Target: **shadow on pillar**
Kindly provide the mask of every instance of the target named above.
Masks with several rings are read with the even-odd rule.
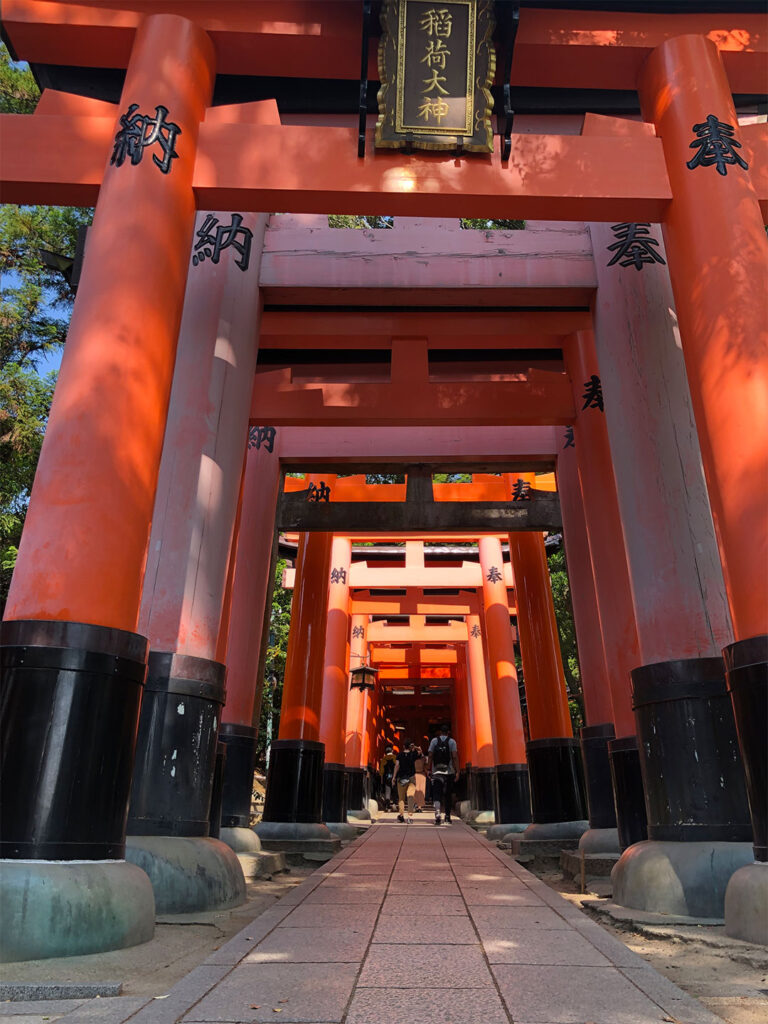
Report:
[[[492,767],[474,767],[472,771],[471,781],[473,800],[471,808],[465,816],[465,820],[473,827],[484,829],[495,824],[496,819],[497,791],[496,769]]]
[[[371,816],[367,803],[365,788],[365,768],[346,768],[347,784],[347,815],[360,820],[370,820]]]
[[[752,860],[752,836],[744,776],[731,703],[726,687],[722,658],[700,658],[658,663],[635,669],[631,674],[640,763],[648,817],[648,839],[625,850],[613,871],[614,899],[623,906],[649,911],[714,919],[723,918],[725,887],[735,870]]]
[[[583,834],[579,842],[579,849],[586,854],[608,853],[619,854],[619,841],[608,747],[609,741],[616,738],[612,722],[584,727],[580,731],[580,743],[589,825],[588,831]]]
[[[325,763],[323,773],[323,787],[322,810],[323,821],[332,833],[343,839],[353,839],[357,837],[357,830],[354,825],[347,823],[348,777],[346,768],[343,764],[335,763]]]
[[[145,638],[123,630],[59,621],[15,620],[0,624],[0,662],[3,684],[0,736],[0,897],[3,925],[0,950],[1,962],[83,954],[121,948],[150,940],[154,931],[155,906],[151,887],[144,873],[125,861],[125,822],[148,646]]]
[[[209,820],[216,763],[218,723],[225,695],[223,665],[209,660],[172,653],[152,651],[149,656],[145,693],[140,716],[136,758],[129,813],[126,858],[146,871],[152,881],[158,913],[177,913],[219,909],[238,905],[245,900],[245,882],[239,862],[229,846],[209,836]]]
[[[768,726],[768,634],[733,643],[723,650],[727,682],[734,712],[737,733],[744,766],[753,830],[753,844],[755,863],[741,868],[729,880],[725,898],[725,932],[730,936],[755,943],[768,944],[768,744],[765,739]]]

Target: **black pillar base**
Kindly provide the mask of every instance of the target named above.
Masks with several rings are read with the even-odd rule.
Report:
[[[364,785],[364,780],[365,772],[363,768],[346,768],[347,808],[348,812],[357,811],[363,809],[367,810],[367,806],[365,802]]]
[[[696,658],[652,664],[633,670],[631,674],[640,761],[648,815],[648,839],[664,841],[714,841],[751,842],[752,835],[743,769],[738,744],[732,706],[726,687],[723,660],[719,658]]]
[[[468,772],[468,776],[467,799],[469,800],[471,810],[478,810],[477,801],[478,797],[477,788],[477,767],[471,766]]]
[[[481,813],[488,812],[495,812],[497,799],[496,792],[496,769],[492,767],[479,767],[474,769],[476,782],[476,810]]]
[[[226,745],[227,751],[224,773],[221,826],[229,828],[236,827],[250,827],[250,815],[258,735],[257,730],[252,727],[228,723],[223,723],[220,728],[219,739]]]
[[[578,741],[572,738],[548,738],[529,741],[526,746],[531,796],[531,820],[535,825],[569,821],[582,821],[586,819],[586,804],[580,754]]]
[[[346,770],[344,764],[334,763],[325,763],[323,773],[322,821],[327,822],[346,822],[347,813]]]
[[[636,736],[628,736],[609,741],[607,745],[615,805],[616,818],[620,851],[648,838],[645,796]]]
[[[765,739],[768,726],[768,635],[762,635],[734,643],[723,650],[727,682],[733,708],[736,728],[744,769],[752,823],[755,860],[762,862],[768,861],[768,744]]]
[[[580,745],[590,829],[612,829],[617,827],[615,808],[608,750],[608,741],[616,738],[613,723],[606,723],[583,727],[580,731]]]
[[[61,621],[17,620],[0,624],[0,666],[2,670],[2,716],[0,728],[0,859],[77,860],[123,860],[125,853],[125,822],[148,645],[144,637],[122,630]]]
[[[518,823],[529,822],[531,813],[530,798],[530,788],[527,764],[503,764],[496,767],[497,787],[496,823]]]
[[[264,812],[262,818],[263,822],[322,823],[324,744],[307,740],[277,740],[271,745],[270,764],[267,783]]]
[[[219,739],[216,747],[215,766],[209,814],[209,837],[219,839],[221,827],[224,777],[227,757],[227,746]]]
[[[127,830],[129,835],[152,835],[204,837],[209,835],[209,818],[215,768],[218,723],[225,696],[225,665],[210,660],[166,652],[150,651],[147,678],[141,712]]]

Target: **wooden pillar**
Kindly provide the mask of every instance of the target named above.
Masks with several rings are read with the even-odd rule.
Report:
[[[78,292],[6,609],[2,637],[7,693],[3,725],[2,857],[51,860],[120,859],[124,857],[125,819],[147,648],[146,640],[135,632],[194,224],[195,202],[192,186],[199,126],[211,97],[215,69],[213,43],[197,25],[173,14],[146,16],[136,31],[115,126],[115,149],[103,177]],[[141,160],[119,159],[123,120],[132,114],[163,120],[157,143],[133,151]],[[94,669],[68,676],[67,700],[56,680],[74,664]]]
[[[480,812],[496,811],[496,798],[495,767],[497,763],[497,755],[494,744],[489,701],[489,690],[486,671],[481,621],[479,615],[469,615],[466,619],[468,633],[467,652],[468,693],[472,708],[472,723],[474,727],[473,746],[473,766],[475,786],[476,810]]]
[[[595,394],[594,381],[599,382],[599,371],[592,333],[585,330],[573,336],[566,347],[566,367],[571,381],[577,412],[574,435],[585,521],[589,542],[605,657],[610,685],[614,724],[617,737],[634,736],[635,726],[631,703],[630,671],[639,665],[640,657],[628,569],[602,397]]]
[[[278,430],[271,446],[263,443],[248,450],[242,489],[240,523],[230,561],[234,563],[231,604],[225,637],[226,701],[222,712],[221,739],[227,744],[222,811],[222,827],[249,827],[250,809],[253,775],[256,758],[263,680],[259,675],[264,628],[268,629],[269,613],[267,603],[271,590],[272,555],[275,538],[275,519],[281,479],[279,456],[280,434]]]
[[[610,688],[603,646],[588,538],[586,530],[574,441],[570,431],[565,431],[562,449],[557,458],[556,471],[563,525],[563,534],[581,677],[585,723],[579,735],[590,829],[616,829],[617,821],[608,745],[615,737]],[[642,810],[642,787],[639,788],[639,809]]]
[[[363,785],[365,767],[367,763],[365,748],[368,709],[370,690],[361,690],[357,688],[348,690],[345,736],[344,762],[348,779],[347,806],[351,810],[367,809]],[[349,616],[350,632],[348,646],[349,670],[367,664],[367,630],[369,615],[353,614]]]
[[[263,818],[265,822],[302,822],[319,823],[321,819],[324,748],[320,740],[320,720],[332,537],[330,533],[301,534],[298,551],[278,740],[273,743]]]
[[[347,651],[349,628],[349,575],[351,560],[351,540],[347,537],[334,536],[332,541],[327,620],[325,638],[325,649],[320,727],[320,739],[325,748],[323,799],[323,821],[346,822],[345,773],[345,731],[349,686],[347,668]]]
[[[768,715],[768,526],[764,487],[768,476],[768,277],[768,241],[752,180],[755,158],[742,145],[730,87],[715,43],[702,36],[686,35],[667,40],[651,53],[637,82],[644,116],[653,123],[662,142],[673,197],[666,215],[663,230],[688,380],[736,643],[725,647],[726,668],[749,786],[755,846],[759,858],[768,859],[768,791],[764,733],[758,740],[756,724]],[[721,805],[711,829],[730,825],[729,835],[738,838],[733,807]],[[639,677],[632,680],[636,690],[645,682]],[[725,790],[735,798],[735,783]],[[730,743],[723,729],[719,740]],[[649,820],[649,837],[656,825]]]
[[[510,551],[515,587],[518,626],[523,664],[530,737],[527,747],[531,800],[531,815],[534,825],[549,825],[560,822],[581,822],[587,819],[579,747],[573,736],[543,535],[533,532],[514,532],[509,535]],[[535,477],[525,481],[533,484]]]
[[[219,214],[203,213],[197,217],[156,498],[138,629],[150,639],[148,679],[141,711],[128,824],[128,834],[206,835],[215,768],[218,727],[225,695],[225,665],[216,659],[229,562],[247,441],[252,385],[256,363],[260,309],[259,274],[266,216]],[[202,238],[216,235],[215,221],[222,228],[234,225],[238,234],[231,236],[242,252],[231,246],[222,250],[217,262],[194,255]],[[184,705],[184,715],[165,713],[169,706]],[[169,749],[178,752],[174,762],[168,756]]]
[[[524,733],[519,698],[518,680],[515,664],[514,642],[511,628],[501,544],[496,536],[479,537],[479,556],[481,569],[487,649],[490,663],[490,685],[492,692],[497,750],[497,793],[496,818],[497,824],[523,822],[529,820],[530,804]]]

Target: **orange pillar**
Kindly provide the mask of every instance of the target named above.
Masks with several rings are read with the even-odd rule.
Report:
[[[334,536],[332,542],[326,631],[320,728],[320,739],[325,748],[323,803],[323,821],[346,822],[345,775],[345,731],[349,686],[347,668],[347,650],[349,626],[349,575],[351,560],[351,540],[347,537]]]
[[[662,142],[672,194],[663,229],[685,363],[735,639],[723,652],[748,785],[756,856],[768,861],[768,831],[764,726],[768,705],[765,681],[768,677],[768,524],[765,493],[768,468],[768,242],[752,179],[758,159],[742,144],[731,91],[716,44],[702,36],[689,35],[668,39],[651,53],[639,75],[638,86],[644,117],[653,123]],[[649,836],[655,816],[653,794],[649,794]],[[718,727],[721,747],[727,743],[724,725]],[[636,692],[646,681],[639,675],[632,679]],[[735,822],[731,807],[722,809]]]
[[[567,822],[575,835],[586,830],[586,805],[579,745],[573,737],[544,541],[542,534],[531,532],[513,532],[509,537],[528,712],[530,739],[527,748],[531,798],[532,836],[543,837],[552,825]],[[528,482],[535,485],[535,477],[529,477]]]
[[[733,129],[738,143],[738,123],[731,92],[716,45],[703,36],[688,35],[668,40],[649,55],[638,83],[644,114],[655,126],[663,145],[673,197],[663,227],[685,361],[736,641],[768,633],[768,520],[766,516],[765,483],[768,478],[768,359],[768,242],[751,176],[753,162],[749,149],[733,148],[734,157],[750,164],[749,169],[734,163],[717,166],[689,166],[703,150],[691,146],[700,141],[692,126],[706,123],[709,114]]]
[[[574,435],[584,515],[589,542],[604,650],[610,685],[615,733],[620,738],[634,736],[635,724],[631,703],[630,672],[640,664],[639,646],[612,462],[604,411],[595,400],[585,399],[589,382],[599,374],[592,333],[585,331],[575,334],[566,347],[566,363],[578,411],[574,428]]]
[[[482,586],[487,647],[490,665],[490,681],[495,719],[495,730],[497,749],[497,823],[517,823],[529,820],[530,805],[524,731],[520,706],[513,637],[504,574],[504,565],[500,541],[496,536],[479,537],[479,556],[483,582]]]
[[[366,744],[367,714],[371,691],[356,688],[348,690],[347,703],[344,761],[348,778],[347,808],[358,814],[363,809],[368,817],[364,784],[365,767],[367,763],[365,748]],[[366,634],[369,616],[362,614],[349,615],[350,629],[350,637],[348,646],[350,670],[367,663],[367,639]]]
[[[613,722],[610,686],[600,628],[599,615],[581,492],[575,446],[571,443],[558,454],[556,467],[557,484],[563,522],[563,535],[577,644],[586,723],[590,726]]]
[[[470,615],[465,618],[468,632],[467,653],[468,694],[472,709],[472,719],[474,728],[473,747],[473,759],[475,810],[482,812],[496,811],[495,768],[498,760],[494,744],[481,622],[479,615]]]
[[[267,599],[270,592],[270,576],[275,529],[275,518],[281,478],[279,459],[280,434],[278,430],[271,450],[265,445],[250,448],[246,458],[240,510],[240,523],[231,557],[233,572],[231,599],[228,620],[220,638],[225,643],[226,685],[226,701],[222,713],[220,737],[227,745],[222,812],[222,827],[248,827],[254,766],[256,758],[263,678],[259,677],[264,628],[268,623]]]
[[[160,136],[155,143],[134,149],[134,159],[106,165],[78,292],[5,613],[2,637],[7,700],[3,716],[4,760],[0,856],[56,860],[123,859],[125,848],[125,820],[147,650],[146,640],[135,633],[196,209],[192,185],[199,127],[212,93],[215,57],[211,40],[195,23],[176,15],[152,14],[142,20],[135,34],[114,130],[117,146],[131,114],[155,119]],[[67,675],[66,697],[58,681],[65,666],[90,662],[103,667]],[[77,765],[78,784],[57,776]],[[14,651],[30,651],[17,662]]]
[[[278,740],[273,743],[263,818],[264,822],[321,822],[324,748],[320,740],[320,716],[322,695],[330,565],[333,538],[331,534],[314,533],[300,535],[284,681]],[[259,828],[259,835],[267,833]]]
[[[128,631],[135,631],[187,274],[195,211],[192,181],[199,127],[212,94],[214,54],[210,38],[193,23],[175,15],[158,14],[145,17],[137,30],[118,111],[122,117],[134,103],[142,115],[154,115],[158,102],[167,107],[167,120],[180,128],[174,144],[177,154],[166,174],[154,161],[162,156],[159,145],[145,149],[140,163],[107,164],[103,178],[77,296],[5,614],[8,619],[52,619],[101,625]],[[122,127],[118,117],[115,136]]]
[[[572,738],[572,730],[547,560],[543,536],[535,532],[515,532],[510,534],[509,540],[515,587],[518,627],[519,631],[528,711],[530,736],[532,740],[556,737]]]
[[[616,805],[610,764],[609,743],[615,739],[610,688],[604,652],[579,480],[575,446],[569,432],[565,432],[563,448],[557,458],[556,471],[563,526],[563,534],[584,704],[585,725],[580,730],[580,744],[590,830],[617,829]],[[606,833],[593,840],[603,848],[616,848],[613,836]],[[581,843],[586,853],[593,851],[585,845],[593,839],[589,836]]]

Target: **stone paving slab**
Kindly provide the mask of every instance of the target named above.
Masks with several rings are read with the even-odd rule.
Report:
[[[500,991],[514,1020],[558,1024],[664,1024],[667,1013],[644,994],[615,968],[560,966],[553,970],[551,966],[495,965],[491,969],[498,982]]]
[[[357,988],[346,1019],[346,1024],[508,1024],[509,1020],[498,994],[494,988],[444,991],[440,986],[430,987],[429,979],[425,979],[425,988],[418,990],[398,990],[390,988]]]
[[[569,930],[552,930],[509,927],[504,933],[504,938],[483,939],[483,945],[490,964],[505,964],[593,966],[611,966],[611,962],[587,940]]]
[[[493,981],[480,945],[424,945],[415,955],[406,949],[405,956],[399,944],[372,945],[358,980],[358,987],[407,988],[423,988],[432,985],[439,989],[463,989],[493,987]],[[444,926],[450,928],[449,922],[444,920]]]
[[[548,907],[530,907],[526,906],[504,907],[470,906],[469,911],[477,927],[482,939],[506,938],[506,931],[523,929],[528,930],[540,929],[549,930],[570,930],[569,923]]]
[[[479,940],[476,931],[469,917],[452,916],[447,923],[441,916],[420,916],[417,921],[405,920],[392,915],[381,915],[373,935],[372,943],[399,943],[406,946],[410,945],[449,944],[474,945]],[[429,985],[429,979],[425,979],[425,984]],[[415,958],[420,955],[414,952]]]
[[[354,927],[361,927],[369,924],[373,928],[379,913],[379,906],[371,904],[357,905],[353,908],[343,905],[312,904],[299,906],[291,909],[291,913],[284,920],[286,927],[299,928],[332,927],[339,927],[352,923]]]
[[[434,915],[437,909],[441,915],[451,916],[456,915],[465,916],[467,912],[463,899],[459,896],[434,896],[388,895],[383,902],[382,909],[382,914],[393,914],[409,920],[417,921],[423,916]]]
[[[334,964],[330,971],[325,964],[302,964],[298,970],[295,964],[244,964],[237,967],[183,1018],[184,1022],[199,1024],[240,1024],[244,1021],[255,1024],[274,1021],[313,1024],[340,1022],[352,991],[359,968],[357,964]],[[274,1010],[281,1011],[278,1018]]]
[[[280,926],[253,951],[246,956],[244,963],[286,962],[290,963],[360,963],[364,957],[374,927],[361,928],[357,921],[354,926],[331,928],[326,926],[293,928]]]

